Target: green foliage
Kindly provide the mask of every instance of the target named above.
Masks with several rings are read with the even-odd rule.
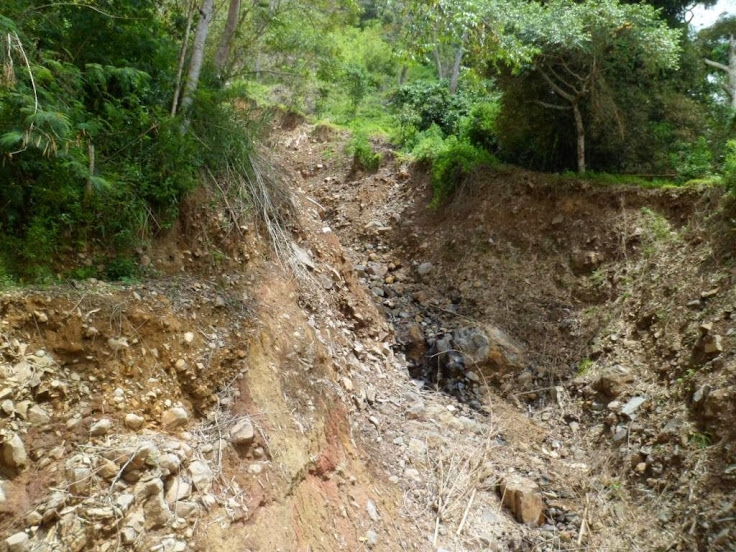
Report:
[[[488,151],[495,151],[497,148],[497,137],[496,123],[501,107],[499,102],[483,101],[472,106],[469,115],[460,122],[460,134],[465,137],[474,145],[482,148]]]
[[[687,143],[679,142],[676,146],[676,151],[671,154],[672,164],[676,171],[680,180],[682,181],[708,177],[712,171],[713,156],[710,150],[707,140],[702,136],[692,143]]]
[[[201,169],[206,165],[216,174],[235,159],[246,158],[249,132],[231,106],[234,91],[222,91],[205,79],[201,84],[188,132],[182,132],[182,123],[169,115],[181,35],[178,26],[182,15],[151,0],[132,2],[109,0],[104,10],[115,18],[73,3],[48,4],[38,8],[32,0],[13,0],[1,25],[18,30],[3,38],[13,46],[3,50],[6,71],[0,83],[0,176],[0,242],[0,262],[9,273],[31,281],[45,276],[57,259],[73,257],[76,245],[89,244],[113,259],[130,259],[137,245],[159,231],[170,228],[178,217],[181,198],[198,183]],[[105,275],[114,279],[134,274],[131,265],[115,260]]]
[[[353,157],[355,167],[370,172],[375,172],[379,167],[382,160],[382,153],[374,151],[373,147],[367,135],[363,133],[354,135],[346,146],[346,153]]]
[[[430,207],[438,208],[451,197],[462,180],[474,170],[482,166],[490,167],[496,164],[495,158],[487,151],[477,147],[466,140],[453,135],[445,137],[439,126],[433,125],[426,131],[418,134],[412,152],[417,161],[431,164],[433,195]]]
[[[458,132],[461,119],[469,115],[472,104],[472,99],[462,93],[450,95],[445,82],[418,81],[399,88],[393,95],[393,105],[400,114],[404,109],[416,115],[416,126],[419,131],[424,131],[436,124],[444,133],[451,134]]]
[[[736,192],[736,140],[729,140],[726,145],[726,149],[724,159],[722,171],[723,177],[723,181],[727,188],[731,193]]]

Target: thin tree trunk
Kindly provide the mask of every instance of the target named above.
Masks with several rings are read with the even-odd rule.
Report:
[[[463,33],[460,44],[456,52],[452,72],[449,88],[449,92],[452,96],[456,93],[458,84],[460,69],[462,58],[464,54],[464,44],[467,37],[466,33]]]
[[[192,105],[197,88],[204,56],[204,51],[210,25],[213,15],[214,0],[204,0],[200,9],[200,16],[197,25],[193,44],[192,55],[186,81],[183,92],[181,107],[182,111],[186,112]]]
[[[435,45],[434,50],[435,61],[437,67],[438,77],[441,81],[445,76],[439,49],[439,47]]]
[[[582,174],[586,172],[585,149],[585,130],[581,113],[577,101],[572,106],[576,130],[577,146],[577,171]]]
[[[241,0],[231,0],[230,2],[227,20],[214,60],[214,64],[217,76],[221,78],[229,57],[231,46],[231,42],[237,28],[238,24]]]
[[[407,75],[408,71],[408,65],[403,65],[400,70],[399,73],[398,82],[399,86],[403,86],[406,80]]]
[[[724,83],[724,89],[730,97],[730,105],[732,109],[736,110],[736,40],[732,34],[729,38],[729,55],[728,66],[708,59],[703,60],[705,63],[710,66],[725,72],[727,76],[727,83]]]
[[[178,61],[176,81],[175,89],[171,107],[171,117],[175,116],[177,111],[179,98],[181,90],[183,70],[186,58],[191,27],[192,22],[195,9],[195,5],[193,1],[190,1],[187,10],[188,11],[187,20],[183,41]]]

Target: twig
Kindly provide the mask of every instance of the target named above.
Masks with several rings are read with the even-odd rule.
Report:
[[[468,515],[476,494],[476,488],[473,488],[471,495],[465,510],[460,524],[456,532],[456,535],[460,535],[463,529],[467,519]]]

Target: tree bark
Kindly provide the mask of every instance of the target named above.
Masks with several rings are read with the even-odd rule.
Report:
[[[192,50],[192,56],[182,96],[181,107],[182,111],[186,112],[192,105],[197,88],[203,61],[205,46],[214,10],[214,0],[204,0],[200,9],[200,16],[197,25]]]
[[[408,65],[403,65],[400,70],[399,73],[398,82],[399,86],[403,86],[406,80],[407,75],[408,71]]]
[[[456,93],[458,84],[460,69],[462,58],[464,54],[464,45],[466,38],[466,33],[463,33],[460,44],[456,52],[454,61],[453,66],[451,78],[449,86],[449,91],[450,95],[454,95]]]
[[[221,78],[229,57],[232,39],[236,31],[238,25],[241,0],[231,0],[230,2],[227,20],[214,60],[214,64],[217,76]]]
[[[176,116],[177,111],[182,82],[183,69],[185,63],[192,21],[195,9],[195,5],[193,1],[190,1],[187,10],[187,20],[184,37],[178,61],[176,81],[175,89],[170,112],[172,117]]]
[[[434,50],[434,55],[437,68],[438,76],[439,80],[443,80],[445,76],[444,74],[444,70],[440,54],[439,47],[435,45]]]
[[[579,105],[576,101],[572,106],[575,124],[577,144],[577,172],[582,174],[586,172],[585,147],[585,130],[581,113],[579,107]]]

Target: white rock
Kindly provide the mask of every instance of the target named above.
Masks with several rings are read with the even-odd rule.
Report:
[[[132,430],[136,431],[142,428],[145,422],[144,418],[133,413],[130,413],[125,416],[124,423],[125,427]]]
[[[51,418],[44,408],[38,405],[34,405],[28,409],[27,414],[27,418],[29,422],[35,425],[44,425],[50,422]]]
[[[186,332],[184,335],[184,339],[185,343],[190,344],[194,341],[195,336],[193,332]]]
[[[214,477],[213,473],[207,464],[201,461],[193,461],[189,467],[192,483],[199,492],[206,493],[210,490]]]
[[[180,476],[174,476],[167,485],[167,489],[165,497],[166,502],[170,508],[177,502],[191,496],[192,488],[191,483]]]
[[[5,541],[8,552],[26,552],[29,548],[30,542],[29,536],[24,532],[18,532],[7,538]]]
[[[189,419],[189,414],[183,407],[174,407],[165,411],[162,416],[161,421],[165,428],[169,430],[175,429],[186,425]]]
[[[230,441],[236,445],[249,445],[253,442],[255,435],[254,429],[252,423],[247,419],[242,419],[235,424],[230,430]]]
[[[21,469],[27,465],[28,459],[25,447],[21,438],[15,433],[9,433],[3,445],[3,461],[5,465],[12,468]]]
[[[111,420],[103,418],[91,426],[90,431],[90,436],[103,436],[109,432],[113,425]]]

